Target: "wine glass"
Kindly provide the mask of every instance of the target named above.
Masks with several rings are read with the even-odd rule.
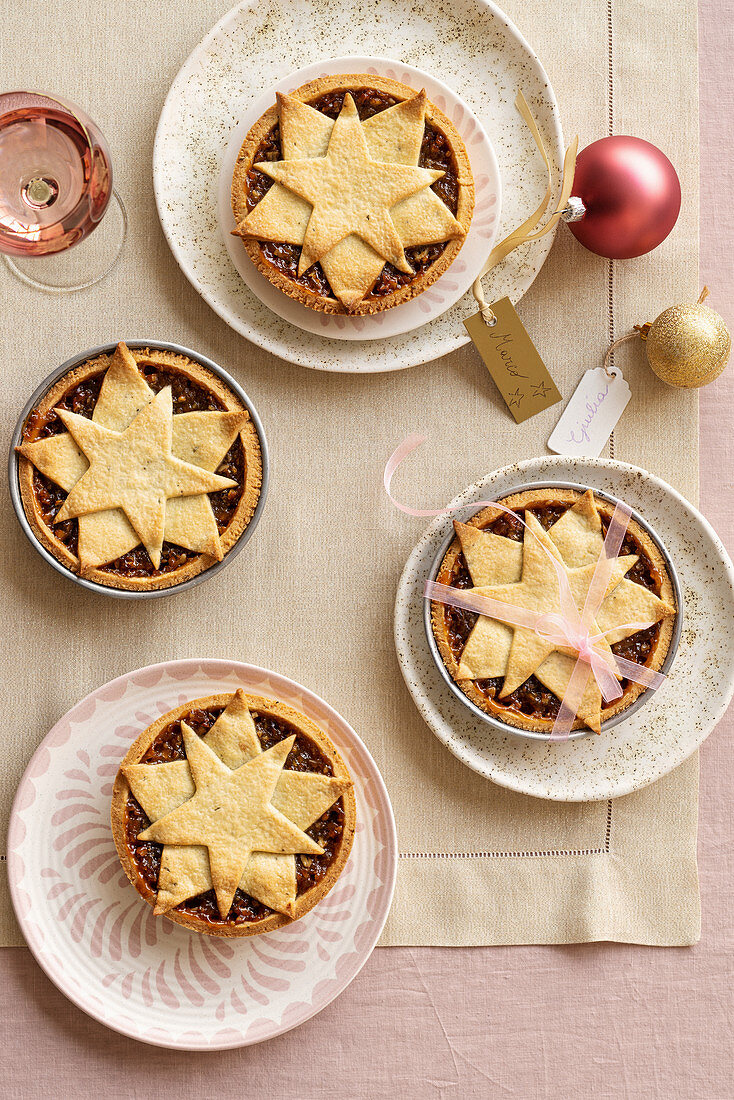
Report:
[[[0,93],[0,249],[10,270],[25,282],[48,291],[77,291],[98,282],[110,271],[119,257],[127,229],[127,217],[123,203],[112,185],[112,168],[108,145],[97,126],[78,107],[58,97],[32,92]]]

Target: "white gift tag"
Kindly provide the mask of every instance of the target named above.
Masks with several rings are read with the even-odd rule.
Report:
[[[548,441],[549,449],[561,455],[595,457],[599,455],[631,398],[630,388],[618,368],[612,367],[608,373],[601,367],[586,371],[568,403]]]

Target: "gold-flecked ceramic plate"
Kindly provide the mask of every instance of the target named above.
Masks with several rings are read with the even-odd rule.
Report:
[[[487,0],[456,0],[451,5],[419,0],[408,10],[397,0],[381,0],[379,21],[372,7],[357,0],[343,0],[336,8],[322,0],[301,0],[285,6],[274,0],[249,0],[225,16],[188,58],[174,81],[160,117],[154,151],[154,184],[160,221],[175,257],[196,290],[233,329],[282,358],[315,369],[350,372],[377,372],[404,368],[440,357],[469,342],[462,320],[477,308],[468,291],[455,306],[413,332],[380,339],[334,340],[318,333],[300,331],[263,304],[246,285],[230,260],[218,216],[216,197],[220,170],[231,135],[255,99],[305,62],[348,56],[394,58],[398,80],[401,66],[414,65],[434,75],[465,101],[489,135],[498,157],[502,187],[502,211],[497,238],[519,225],[536,207],[545,190],[545,170],[530,134],[513,103],[521,87],[536,115],[547,148],[556,166],[562,162],[563,139],[557,105],[548,78],[534,52],[505,15]],[[489,301],[507,295],[517,303],[538,274],[552,244],[551,234],[512,253],[485,281]]]
[[[654,782],[687,759],[712,731],[734,693],[734,637],[730,628],[734,613],[734,569],[723,546],[703,516],[671,487],[640,468],[611,460],[554,456],[528,460],[493,472],[455,498],[453,506],[501,498],[523,483],[578,482],[623,500],[644,517],[662,541],[674,563],[681,590],[682,637],[666,683],[636,711],[602,732],[563,742],[528,739],[500,731],[477,719],[447,686],[430,651],[425,631],[423,589],[437,552],[451,528],[451,518],[443,515],[434,520],[411,554],[399,583],[395,611],[395,642],[401,670],[416,705],[432,731],[464,764],[496,783],[522,793],[560,801],[592,801],[620,797]]]

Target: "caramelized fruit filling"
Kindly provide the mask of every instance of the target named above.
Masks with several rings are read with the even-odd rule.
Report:
[[[296,856],[297,894],[301,895],[321,880],[338,853],[344,826],[343,804],[341,798],[306,831],[324,850],[324,854],[316,856]],[[253,712],[256,729],[263,751],[297,732],[296,740],[285,764],[285,769],[333,775],[332,764],[313,741],[278,719]],[[138,872],[140,888],[145,897],[151,897],[156,893],[163,846],[153,843],[138,843],[137,836],[150,822],[137,800],[130,794],[126,803],[125,831],[127,848]],[[234,924],[261,920],[270,915],[272,910],[238,889],[226,921],[222,921],[213,889],[181,903],[177,909],[213,925]],[[141,759],[141,763],[158,764],[186,758],[178,719],[164,728]],[[194,709],[185,716],[185,721],[202,738],[212,727],[224,708]]]
[[[445,135],[430,123],[426,123],[418,166],[443,171],[445,175],[432,185],[434,190],[455,215],[458,207],[459,184],[457,166]],[[262,254],[282,275],[315,294],[333,298],[329,283],[319,263],[315,265],[302,275],[298,276],[298,264],[302,248],[296,245],[264,241],[258,242]],[[407,249],[405,253],[414,273],[404,273],[386,263],[371,291],[366,295],[365,300],[383,297],[412,282],[438,259],[446,248],[446,242]],[[387,93],[373,89],[365,88],[351,91],[360,119],[364,120],[395,105],[399,100]],[[273,181],[253,167],[248,172],[247,209],[252,210],[272,186]],[[279,128],[277,124],[262,141],[253,159],[253,163],[283,159]],[[346,92],[336,90],[310,101],[310,106],[335,119],[341,109]]]

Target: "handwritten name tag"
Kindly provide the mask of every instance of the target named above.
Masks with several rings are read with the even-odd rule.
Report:
[[[549,449],[561,455],[598,457],[631,398],[631,392],[629,386],[618,369],[611,368],[611,379],[602,367],[586,371],[565,409],[548,442]]]
[[[519,423],[540,412],[561,400],[561,395],[508,297],[504,298],[491,306],[496,319],[494,325],[488,325],[480,313],[464,320],[465,326],[515,420]]]

